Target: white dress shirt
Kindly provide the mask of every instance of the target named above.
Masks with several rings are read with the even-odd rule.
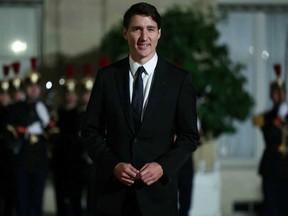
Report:
[[[143,93],[144,97],[143,106],[142,112],[141,119],[143,118],[143,113],[144,113],[148,103],[148,98],[153,79],[154,72],[157,64],[158,58],[158,56],[155,52],[155,54],[153,57],[153,58],[143,65],[141,65],[136,62],[129,56],[130,71],[129,75],[129,79],[130,99],[130,103],[132,103],[132,98],[134,81],[136,80],[136,72],[139,67],[142,66],[144,67],[145,71],[146,72],[142,73],[143,85]]]

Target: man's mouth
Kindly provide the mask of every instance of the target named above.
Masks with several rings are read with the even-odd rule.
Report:
[[[138,44],[138,47],[141,49],[145,49],[150,45],[148,44]]]

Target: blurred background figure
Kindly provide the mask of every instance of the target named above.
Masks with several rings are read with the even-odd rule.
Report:
[[[96,186],[95,169],[94,165],[87,152],[85,150],[83,153],[83,159],[84,163],[83,170],[83,186],[85,197],[84,199],[85,201],[86,216],[91,216],[95,215],[96,192],[95,187]],[[90,64],[85,64],[83,67],[83,76],[80,87],[81,97],[80,96],[81,128],[83,125],[83,121],[85,117],[85,113],[89,100],[93,86],[94,82],[94,78],[92,72],[92,68]]]
[[[8,106],[10,104],[11,100],[11,98],[9,92],[9,77],[8,79],[10,67],[8,65],[4,65],[3,68],[3,80],[1,80],[0,85],[1,83],[0,90],[1,91],[0,98],[0,102],[2,106]]]
[[[178,200],[179,216],[189,216],[191,210],[193,206],[192,207],[193,200],[192,202],[193,195],[194,179],[194,175],[195,171],[193,153],[192,153],[190,158],[188,158],[188,159],[180,169],[178,172]],[[200,138],[203,136],[203,132],[201,128],[201,123],[198,117],[197,121],[197,125],[200,137]],[[200,139],[200,143],[198,144],[201,144],[201,139]]]
[[[13,76],[9,80],[9,90],[11,101],[7,110],[6,114],[4,114],[6,119],[5,132],[4,136],[7,144],[7,149],[5,162],[7,170],[6,175],[8,180],[6,183],[6,191],[7,189],[6,200],[7,200],[5,206],[6,211],[3,215],[11,215],[11,216],[19,214],[19,208],[18,201],[19,199],[17,178],[18,174],[19,162],[19,155],[21,144],[20,138],[18,139],[16,130],[13,126],[9,124],[9,116],[13,111],[19,102],[23,102],[25,99],[25,93],[23,83],[23,79],[19,77],[20,67],[20,62],[17,61],[10,65],[11,72],[14,72]]]
[[[281,216],[288,215],[288,209],[286,205],[288,190],[288,157],[287,153],[288,129],[288,124],[287,120],[288,108],[286,100],[286,90],[285,83],[280,79],[281,73],[281,64],[275,64],[274,69],[277,79],[270,84],[270,98],[273,104],[271,109],[253,117],[253,121],[254,125],[260,128],[263,134],[265,143],[265,147],[259,167],[259,173],[262,178],[262,186],[264,202],[264,216]]]
[[[0,182],[0,215],[8,216],[9,215],[13,215],[14,200],[13,200],[15,185],[12,184],[13,179],[11,178],[12,170],[12,157],[13,155],[9,145],[7,125],[7,120],[9,109],[9,107],[11,100],[9,93],[9,82],[8,78],[10,67],[7,65],[3,65],[3,80],[0,80],[0,171],[1,175]]]
[[[19,208],[19,216],[43,216],[43,203],[44,189],[46,181],[49,161],[48,158],[47,142],[44,136],[45,130],[49,123],[50,117],[46,105],[40,100],[41,93],[40,74],[36,71],[37,63],[37,58],[31,58],[31,70],[25,79],[25,89],[27,96],[25,100],[15,103],[11,109],[10,108],[9,123],[17,130],[18,144],[19,151],[17,156],[18,164],[17,180],[19,201],[18,200]]]
[[[57,111],[57,119],[56,124],[59,129],[59,134],[55,140],[52,152],[52,171],[54,175],[54,183],[56,199],[56,211],[58,216],[77,216],[81,215],[82,208],[81,207],[82,181],[82,168],[83,162],[82,158],[83,148],[79,137],[80,125],[80,114],[78,104],[78,94],[76,90],[77,83],[74,77],[75,73],[74,69],[70,64],[67,69],[66,78],[64,88],[64,96],[63,103]]]

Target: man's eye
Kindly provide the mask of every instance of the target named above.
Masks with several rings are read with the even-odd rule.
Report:
[[[139,28],[133,28],[132,31],[139,31],[141,29]]]

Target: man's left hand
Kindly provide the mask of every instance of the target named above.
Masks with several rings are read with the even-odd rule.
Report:
[[[147,185],[150,185],[154,183],[160,179],[163,175],[163,170],[161,166],[161,165],[156,162],[150,162],[152,163],[148,163],[143,166],[138,174],[137,173],[136,179],[141,180]]]

